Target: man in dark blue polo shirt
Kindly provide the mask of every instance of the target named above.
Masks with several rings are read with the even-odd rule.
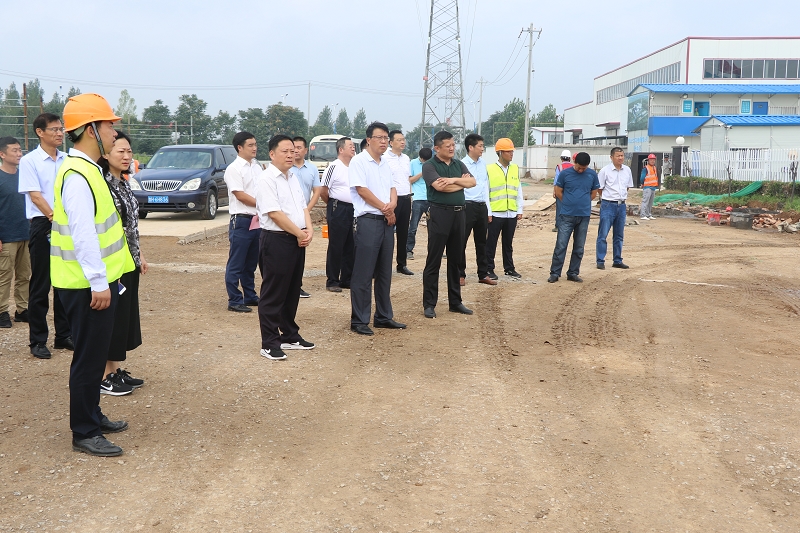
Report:
[[[550,276],[547,281],[553,283],[557,282],[561,275],[566,256],[566,252],[570,237],[573,236],[573,247],[567,275],[568,281],[583,282],[579,275],[591,211],[591,201],[595,199],[599,192],[600,187],[598,177],[595,171],[587,167],[591,161],[589,154],[581,151],[575,158],[574,166],[563,171],[559,175],[559,183],[554,188],[556,197],[561,203],[560,216],[557,221],[558,233],[550,270]]]

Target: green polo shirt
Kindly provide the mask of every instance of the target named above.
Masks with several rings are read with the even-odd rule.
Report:
[[[424,163],[422,172],[424,180],[427,186],[427,200],[432,203],[461,206],[465,206],[465,197],[463,189],[455,192],[447,193],[438,191],[432,187],[432,183],[437,179],[441,177],[446,178],[460,178],[465,174],[470,174],[466,166],[463,162],[457,159],[452,159],[450,163],[446,164],[439,159],[436,154],[430,160]]]

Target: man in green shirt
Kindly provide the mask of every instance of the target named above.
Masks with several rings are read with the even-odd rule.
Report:
[[[471,315],[472,311],[463,305],[460,290],[459,261],[463,253],[465,226],[465,200],[464,189],[474,187],[477,181],[469,172],[463,162],[455,158],[455,142],[452,134],[446,131],[440,131],[434,137],[434,150],[436,154],[423,165],[422,178],[426,182],[429,207],[428,234],[428,252],[423,277],[423,304],[425,318],[435,318],[435,308],[438,298],[438,280],[443,254],[447,250],[447,276],[449,309],[453,312]]]

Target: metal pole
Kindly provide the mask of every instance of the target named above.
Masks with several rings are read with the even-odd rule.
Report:
[[[23,112],[24,118],[23,122],[24,126],[24,136],[26,154],[29,150],[28,133],[28,118],[27,95],[27,88],[25,83],[23,83]]]
[[[429,24],[429,30],[427,46],[426,61],[424,80],[424,90],[422,106],[422,118],[420,126],[420,148],[422,148],[424,139],[426,108],[428,104],[429,71],[431,47],[431,34],[433,27],[433,18],[434,0],[431,0],[431,6]]]
[[[530,113],[530,101],[531,81],[532,59],[533,37],[534,27],[532,22],[528,30],[529,34],[529,49],[528,68],[526,76],[527,78],[527,87],[525,113],[523,151],[523,168],[527,169],[527,151],[529,139]]]
[[[190,115],[190,144],[194,144],[193,141],[193,115]]]
[[[482,117],[482,108],[483,98],[482,94],[484,85],[488,82],[483,80],[483,76],[479,82],[480,85],[480,90],[478,116],[478,120],[477,131],[478,135],[481,135],[482,121],[481,123]]]
[[[308,85],[308,91],[307,114],[307,134],[310,134],[311,122],[310,110],[311,100],[311,82],[309,82]]]

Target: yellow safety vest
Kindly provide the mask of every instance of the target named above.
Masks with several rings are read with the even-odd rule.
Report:
[[[101,252],[101,257],[106,269],[108,283],[119,279],[123,273],[133,271],[135,267],[125,236],[123,225],[106,182],[97,166],[80,157],[67,156],[59,169],[54,186],[55,198],[53,212],[50,253],[50,270],[52,285],[57,288],[70,289],[90,288],[90,284],[78,262],[66,212],[62,200],[62,189],[66,179],[85,179],[90,187],[94,200],[94,221]]]
[[[492,212],[517,211],[517,198],[520,181],[519,174],[519,168],[516,164],[510,163],[506,174],[499,163],[487,166],[489,185],[489,190],[490,208]]]

